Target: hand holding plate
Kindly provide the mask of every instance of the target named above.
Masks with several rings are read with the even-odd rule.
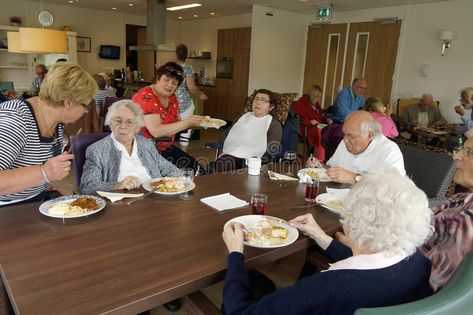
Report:
[[[223,239],[228,249],[229,253],[236,252],[243,253],[244,244],[243,243],[245,237],[245,233],[244,226],[240,223],[236,222],[232,222],[224,227],[222,234]]]

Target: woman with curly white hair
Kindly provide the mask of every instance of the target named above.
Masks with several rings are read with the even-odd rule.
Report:
[[[361,181],[354,185],[345,203],[341,221],[350,246],[346,246],[326,234],[318,225],[311,214],[302,215],[290,221],[292,225],[311,238],[335,261],[328,270],[302,279],[292,286],[280,289],[271,294],[265,296],[258,301],[253,299],[250,282],[244,270],[243,241],[246,233],[243,226],[238,223],[227,226],[223,232],[223,238],[229,251],[227,272],[223,292],[224,314],[353,314],[356,309],[364,307],[379,307],[405,303],[426,297],[432,293],[429,283],[431,262],[416,250],[433,232],[430,224],[431,214],[426,195],[408,178],[400,175],[396,172],[372,172],[364,175]]]

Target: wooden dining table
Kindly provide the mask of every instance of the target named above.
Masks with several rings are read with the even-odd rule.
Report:
[[[293,180],[281,186],[265,175],[251,176],[244,170],[231,173],[195,177],[194,200],[183,201],[176,195],[169,196],[157,194],[150,195],[129,205],[124,202],[109,203],[101,212],[82,218],[68,219],[57,219],[44,216],[38,211],[40,202],[9,207],[0,209],[0,258],[1,276],[14,311],[19,314],[134,314],[150,309],[191,293],[222,280],[227,266],[227,250],[221,236],[224,224],[230,219],[251,213],[251,206],[220,212],[200,202],[201,198],[229,192],[236,197],[248,201],[253,193],[263,193],[268,195],[268,215],[288,220],[310,211],[323,229],[330,234],[340,229],[339,216],[319,206],[288,211],[289,206],[304,205],[305,185]],[[288,246],[272,249],[245,247],[245,260],[248,268],[271,262],[305,249],[313,242],[301,234],[296,242]],[[321,184],[320,192],[324,191],[325,185]],[[279,166],[272,165],[273,170]]]

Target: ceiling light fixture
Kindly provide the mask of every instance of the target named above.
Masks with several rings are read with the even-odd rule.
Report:
[[[179,16],[178,19],[182,20],[184,18],[181,16]]]
[[[193,17],[196,18],[199,16],[195,14],[194,13]]]
[[[198,7],[202,6],[201,4],[197,3],[193,3],[185,5],[177,6],[166,8],[166,10],[173,11],[185,9],[196,7]]]
[[[116,7],[112,7],[112,10],[116,10],[117,8]]]
[[[74,1],[73,0],[69,0],[68,3],[73,4],[74,4]]]
[[[210,15],[212,15],[212,16],[216,14],[213,12],[211,12]]]
[[[133,3],[129,3],[128,6],[133,7],[135,5]]]

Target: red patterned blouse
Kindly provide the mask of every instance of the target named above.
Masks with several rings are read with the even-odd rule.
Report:
[[[175,95],[172,95],[169,99],[168,106],[166,107],[161,103],[158,96],[153,91],[151,87],[147,86],[147,87],[142,88],[133,96],[132,101],[140,105],[145,115],[155,114],[160,115],[162,124],[167,124],[174,123],[180,120],[179,111],[179,104]],[[169,137],[171,141],[157,141],[156,144],[158,150],[163,151],[173,145],[175,137],[175,134]],[[141,130],[146,138],[153,138],[149,130],[145,126],[141,128]]]

